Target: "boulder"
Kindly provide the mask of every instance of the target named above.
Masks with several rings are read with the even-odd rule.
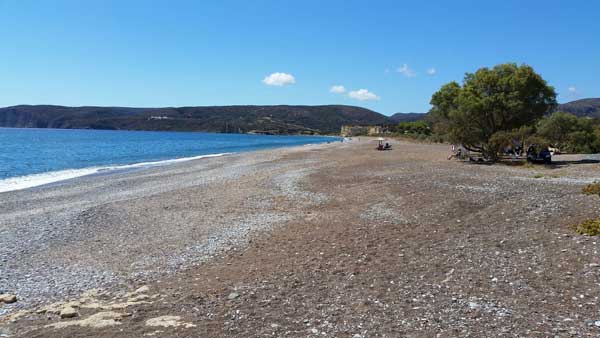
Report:
[[[66,306],[62,308],[60,312],[60,316],[62,319],[73,318],[80,316],[77,310],[77,309],[71,306]]]
[[[8,294],[0,294],[0,303],[4,303],[8,304],[17,302],[17,299],[16,295]]]

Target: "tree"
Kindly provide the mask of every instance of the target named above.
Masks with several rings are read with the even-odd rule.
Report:
[[[571,152],[586,152],[586,153],[598,151],[597,146],[597,137],[595,133],[592,121],[586,118],[579,118],[574,115],[562,112],[556,112],[551,115],[540,120],[537,127],[537,134],[546,139],[552,144],[564,151]]]
[[[435,130],[447,130],[451,141],[462,144],[468,150],[480,152],[489,159],[496,160],[500,149],[498,139],[504,139],[505,134],[494,138],[494,142],[489,142],[497,132],[510,132],[523,126],[531,125],[540,118],[556,104],[556,95],[553,87],[547,85],[546,81],[529,66],[510,63],[498,65],[492,68],[482,68],[473,73],[466,73],[462,87],[455,82],[448,83],[432,96],[432,108],[430,112],[437,125]]]
[[[429,135],[430,133],[430,129],[426,122],[422,121],[417,121],[413,122],[402,122],[398,124],[395,128],[397,132],[404,134],[406,133],[413,134],[418,134]]]

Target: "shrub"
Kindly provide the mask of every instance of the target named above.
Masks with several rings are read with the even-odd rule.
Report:
[[[599,195],[600,197],[600,183],[596,182],[596,183],[589,184],[583,188],[583,192],[584,194],[593,195]]]
[[[574,230],[578,233],[583,235],[584,234],[591,236],[600,236],[600,219],[596,220],[587,220],[582,223],[578,225],[573,226]]]

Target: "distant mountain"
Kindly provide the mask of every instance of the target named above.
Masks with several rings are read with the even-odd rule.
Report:
[[[419,121],[425,119],[425,118],[427,114],[423,113],[397,113],[389,117],[390,121],[395,124],[403,122],[412,122]]]
[[[290,106],[286,105],[270,106],[218,106],[196,107],[162,108],[92,107],[72,107],[45,105],[20,105],[0,109],[0,127],[44,128],[92,129],[135,130],[189,131],[241,133],[295,134],[338,134],[343,124],[368,125],[385,124],[389,122],[386,116],[361,107],[338,105],[312,106]]]
[[[582,117],[600,118],[600,98],[589,98],[585,99],[582,99],[558,105],[555,111],[561,111],[573,114],[577,116]]]

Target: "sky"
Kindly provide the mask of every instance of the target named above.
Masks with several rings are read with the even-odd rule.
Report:
[[[372,1],[333,0],[261,1],[205,0],[201,1],[103,0],[0,0],[0,106],[23,104],[91,105],[148,107],[262,104],[342,104],[362,106],[387,115],[399,112],[427,112],[432,93],[449,81],[462,81],[464,73],[506,62],[528,63],[557,90],[559,103],[587,97],[600,97],[600,1],[550,1],[533,0],[471,1]]]

